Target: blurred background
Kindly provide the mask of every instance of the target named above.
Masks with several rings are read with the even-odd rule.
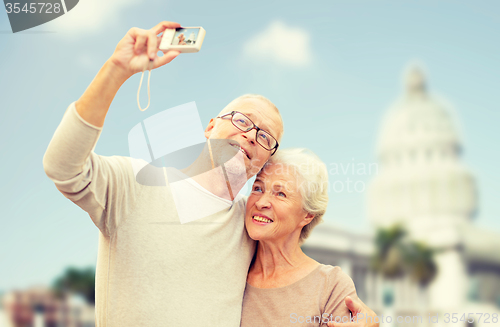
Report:
[[[429,324],[428,314],[439,315],[439,324],[444,323],[444,313],[473,313],[474,323],[458,320],[459,325],[492,326],[475,313],[498,314],[500,305],[500,183],[498,142],[500,138],[499,120],[500,48],[496,33],[500,28],[500,4],[496,1],[347,1],[287,2],[283,1],[223,2],[189,1],[81,0],[73,10],[51,22],[13,35],[5,12],[0,13],[0,147],[1,151],[0,172],[0,326],[93,326],[93,282],[99,232],[86,213],[62,196],[43,172],[42,156],[69,103],[78,99],[125,33],[133,26],[148,29],[165,19],[187,26],[202,26],[208,31],[200,53],[184,54],[151,75],[151,106],[145,113],[137,110],[136,95],[140,75],[132,76],[116,94],[95,152],[104,155],[129,155],[127,139],[131,128],[146,118],[174,106],[195,101],[204,125],[236,96],[256,92],[270,98],[281,111],[286,126],[282,147],[308,147],[326,163],[330,173],[330,202],[324,223],[317,227],[303,247],[305,252],[321,262],[340,266],[354,279],[359,297],[379,314],[395,317],[386,326]],[[397,316],[422,316],[424,321],[396,321]],[[143,84],[141,97],[145,106],[147,91]]]

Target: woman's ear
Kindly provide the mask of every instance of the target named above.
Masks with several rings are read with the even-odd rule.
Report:
[[[314,220],[315,215],[311,213],[307,213],[307,214],[302,221],[301,226],[302,224],[302,227],[307,225],[312,222],[313,218]]]
[[[206,138],[209,139],[210,136],[213,129],[215,125],[215,119],[212,118],[209,123],[204,133]]]

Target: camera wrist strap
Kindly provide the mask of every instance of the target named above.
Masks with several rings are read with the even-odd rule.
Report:
[[[137,95],[137,102],[138,106],[141,111],[145,111],[149,107],[150,103],[150,83],[151,71],[153,68],[153,64],[154,64],[153,60],[150,60],[148,64],[144,69],[142,73],[138,90]],[[140,92],[143,80],[144,74],[144,73],[147,68],[149,70],[148,77],[148,102],[147,106],[143,109],[141,107],[139,99],[140,97]]]

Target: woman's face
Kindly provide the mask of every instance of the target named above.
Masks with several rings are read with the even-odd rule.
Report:
[[[293,171],[286,166],[279,164],[272,164],[267,166],[257,177],[252,187],[252,191],[246,206],[245,224],[250,237],[255,240],[277,242],[285,242],[289,240],[298,239],[303,226],[307,225],[313,218],[314,216],[304,211],[302,207],[302,197],[299,191],[299,183]]]

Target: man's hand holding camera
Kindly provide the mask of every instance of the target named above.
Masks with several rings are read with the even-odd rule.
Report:
[[[118,44],[114,52],[109,61],[112,65],[118,69],[122,76],[126,79],[138,72],[144,71],[148,67],[150,59],[153,62],[152,70],[162,66],[173,60],[180,52],[175,50],[161,51],[165,54],[161,57],[157,56],[161,39],[158,35],[163,32],[168,28],[172,29],[180,27],[180,24],[172,22],[163,21],[151,29],[147,30],[134,27],[130,29],[124,37]]]
[[[121,86],[127,79],[136,73],[144,71],[146,69],[154,69],[162,66],[173,60],[180,52],[174,50],[164,51],[163,57],[158,57],[157,53],[161,39],[158,35],[168,29],[174,29],[181,26],[177,23],[165,21],[148,30],[132,27],[118,44],[113,54],[106,62],[82,96],[76,101],[75,106],[77,111],[82,118],[89,123],[97,127],[102,127],[107,113],[114,97]],[[149,61],[152,60],[152,68]]]

